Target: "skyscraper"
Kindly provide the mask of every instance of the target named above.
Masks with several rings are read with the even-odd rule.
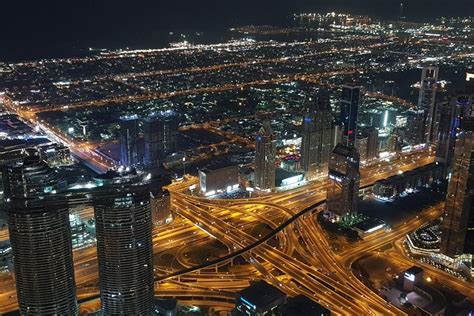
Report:
[[[66,182],[59,176],[57,172],[35,156],[25,157],[22,165],[8,168],[4,174],[5,196],[9,202],[7,204],[9,233],[14,259],[14,266],[19,307],[20,313],[24,315],[74,315],[78,312],[73,264],[71,236],[67,201],[61,192],[66,188]]]
[[[139,144],[139,123],[137,115],[128,115],[120,117],[120,161],[121,165],[129,167],[134,166],[140,163]]]
[[[367,152],[367,160],[373,160],[377,158],[378,158],[379,152],[379,135],[378,131],[375,127],[371,127],[366,130],[366,131],[368,139]]]
[[[456,137],[456,136],[464,117],[468,117],[474,97],[466,94],[455,94],[438,103],[437,108],[436,119],[438,122],[436,132],[434,139],[437,146],[436,155],[436,162],[443,164],[445,176],[451,171]]]
[[[340,102],[341,107],[340,118],[341,123],[343,126],[343,145],[350,147],[354,147],[357,131],[357,121],[358,109],[361,102],[361,98],[362,88],[354,84],[347,84],[342,87],[342,92]]]
[[[307,111],[303,119],[303,128],[301,150],[301,168],[306,174],[306,178],[313,178],[317,173],[326,171],[330,153],[331,152],[332,122],[329,99],[329,95],[327,90],[321,90],[316,98],[312,97],[308,97]]]
[[[434,121],[435,114],[436,94],[439,69],[438,67],[429,66],[427,67],[423,67],[422,72],[418,104],[418,108],[424,111],[423,141],[430,144],[433,140],[433,134],[435,119]]]
[[[166,155],[176,152],[177,148],[178,128],[178,121],[176,113],[173,111],[164,111],[152,115],[145,119],[143,126],[144,138],[144,164],[150,166],[155,166],[166,157]]]
[[[354,147],[348,147],[339,143],[332,153],[329,163],[329,178],[330,184],[327,190],[327,210],[341,218],[357,214],[358,195],[360,179],[359,166],[359,155]]]
[[[152,222],[150,204],[150,195],[144,175],[132,169],[128,171],[110,171],[106,174],[97,178],[99,186],[93,194],[93,199],[96,223],[97,248],[99,267],[99,281],[102,312],[107,315],[151,315],[153,306],[154,295],[153,268]]]
[[[255,187],[261,190],[272,190],[275,186],[275,169],[276,147],[276,137],[270,125],[270,121],[264,121],[263,125],[257,134],[256,139],[255,168]]]
[[[441,244],[440,248],[442,253],[452,258],[467,252],[472,254],[474,250],[472,247],[473,243],[474,221],[474,212],[472,211],[474,194],[474,124],[473,118],[467,118],[463,122],[455,144],[454,157],[452,175],[449,183],[445,206],[445,214],[442,227],[442,231]]]

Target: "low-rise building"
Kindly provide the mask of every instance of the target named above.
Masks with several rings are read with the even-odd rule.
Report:
[[[228,163],[218,164],[210,165],[200,170],[199,169],[200,188],[202,195],[209,196],[221,193],[230,192],[239,189],[239,175],[238,166]]]
[[[237,293],[236,302],[236,309],[237,315],[261,316],[266,315],[280,315],[280,308],[286,303],[287,295],[277,288],[263,281],[255,283],[249,287]]]

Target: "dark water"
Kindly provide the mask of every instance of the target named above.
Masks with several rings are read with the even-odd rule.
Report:
[[[169,32],[190,34],[196,32],[203,32],[207,38],[201,40],[219,41],[228,27],[254,24],[289,25],[293,23],[291,17],[293,13],[306,12],[327,12],[334,11],[368,15],[385,19],[393,19],[399,16],[400,0],[241,0],[237,1],[195,0],[168,1],[160,0],[100,0],[62,1],[58,0],[32,1],[4,1],[1,8],[2,14],[0,21],[0,61],[14,61],[52,57],[75,56],[86,53],[87,47],[117,48],[115,47],[153,48],[166,46],[170,40]],[[441,15],[456,16],[474,15],[474,7],[471,0],[404,0],[405,14],[409,20],[429,20]]]

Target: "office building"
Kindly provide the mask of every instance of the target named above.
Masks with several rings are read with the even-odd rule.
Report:
[[[208,165],[206,168],[199,170],[200,189],[202,194],[206,196],[211,196],[216,194],[229,193],[238,189],[239,187],[239,175],[238,166],[230,163],[221,163],[219,164]]]
[[[337,125],[333,125],[332,129],[331,142],[331,148],[330,153],[336,146],[336,145],[342,142],[343,128],[343,126],[341,125],[335,124]]]
[[[433,140],[433,134],[435,126],[435,114],[436,96],[439,68],[437,67],[430,66],[428,67],[423,67],[420,85],[420,89],[418,103],[418,108],[424,111],[424,115],[423,138],[425,143],[431,143]]]
[[[306,296],[301,294],[289,299],[287,303],[281,308],[282,315],[287,316],[330,316],[331,312],[326,308],[312,300]]]
[[[405,271],[404,273],[403,284],[403,290],[407,292],[411,292],[414,290],[415,286],[419,286],[423,281],[423,272],[424,272],[422,268],[415,266],[413,266]]]
[[[178,129],[179,125],[178,122],[178,118],[175,112],[169,110],[154,114],[145,119],[143,124],[144,144],[144,164],[148,166],[157,166],[165,159],[167,155],[171,154],[177,151]]]
[[[321,90],[317,97],[312,96],[307,99],[307,110],[303,120],[303,126],[301,150],[301,167],[307,178],[311,179],[318,173],[327,171],[327,166],[331,150],[332,124],[332,120],[328,90]]]
[[[255,169],[254,184],[257,189],[264,190],[273,190],[275,186],[275,170],[276,148],[276,137],[270,125],[270,121],[264,121],[263,125],[257,134],[256,139]]]
[[[425,112],[422,110],[418,110],[410,109],[405,113],[407,121],[406,123],[406,127],[404,128],[405,132],[405,139],[413,145],[417,145],[420,144],[425,143],[426,140],[424,130]]]
[[[277,288],[263,281],[259,281],[253,284],[249,287],[237,293],[236,302],[236,307],[237,315],[261,316],[266,315],[280,315],[280,308],[286,303],[287,295]]]
[[[371,127],[366,130],[366,134],[368,139],[367,142],[368,142],[367,147],[367,152],[366,157],[367,161],[371,161],[378,158],[379,152],[379,136],[378,129],[374,128],[375,127]]]
[[[66,187],[66,182],[59,176],[57,172],[36,156],[25,157],[21,166],[8,167],[4,173],[5,195],[8,202],[7,206],[9,233],[13,254],[16,285],[16,290],[18,298],[19,310],[22,315],[76,315],[78,311],[76,299],[76,290],[73,266],[71,231],[69,220],[68,204],[62,192]]]
[[[120,117],[120,165],[129,167],[134,166],[141,162],[139,150],[139,145],[140,141],[139,136],[139,121],[137,115],[128,115]]]
[[[364,137],[364,135],[362,134],[358,134],[355,141],[355,147],[359,153],[360,161],[364,162],[367,160],[368,142],[368,137]]]
[[[99,284],[102,312],[107,315],[151,315],[153,310],[154,293],[153,270],[152,218],[150,206],[150,194],[146,176],[132,169],[128,171],[111,171],[96,178],[98,186],[93,193],[94,210],[96,222],[97,249],[99,268]]]
[[[474,121],[472,117],[467,117],[463,119],[455,145],[452,172],[448,187],[445,205],[445,213],[443,218],[441,242],[440,249],[441,253],[449,257],[454,258],[465,253],[474,253],[472,248],[474,241],[474,212],[472,212],[472,203],[474,196],[474,184],[473,180],[474,168]]]
[[[152,219],[154,226],[158,226],[170,223],[172,221],[173,217],[171,213],[171,199],[170,194],[168,190],[160,190],[157,192],[152,194],[150,202],[151,205]]]
[[[357,133],[357,120],[358,110],[361,103],[362,88],[360,86],[353,84],[347,84],[342,87],[342,92],[340,102],[341,111],[340,114],[340,121],[343,127],[343,145],[350,147],[354,147]]]
[[[329,165],[329,178],[330,184],[327,190],[327,199],[326,203],[328,211],[332,213],[339,219],[345,218],[357,214],[358,195],[360,179],[359,166],[359,155],[357,151],[354,147],[348,147],[339,143],[332,153]]]
[[[437,147],[436,152],[436,161],[444,166],[446,176],[451,172],[456,136],[459,130],[460,125],[464,118],[469,116],[474,100],[474,95],[460,94],[454,94],[445,99],[437,104],[437,117],[438,127],[435,135],[434,135]]]
[[[386,151],[393,153],[394,153],[398,152],[399,148],[398,143],[399,143],[399,139],[398,135],[394,134],[393,134],[389,136],[387,142],[386,140],[386,145],[385,147]]]

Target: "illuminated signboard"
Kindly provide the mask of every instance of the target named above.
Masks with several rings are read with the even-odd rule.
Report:
[[[249,307],[254,310],[256,310],[256,306],[248,301],[242,297],[240,298],[243,304]]]
[[[342,182],[343,180],[343,178],[341,177],[330,173],[329,176],[330,179],[335,181],[338,182]]]
[[[404,276],[407,280],[414,282],[415,280],[415,275],[409,273],[405,273]]]

